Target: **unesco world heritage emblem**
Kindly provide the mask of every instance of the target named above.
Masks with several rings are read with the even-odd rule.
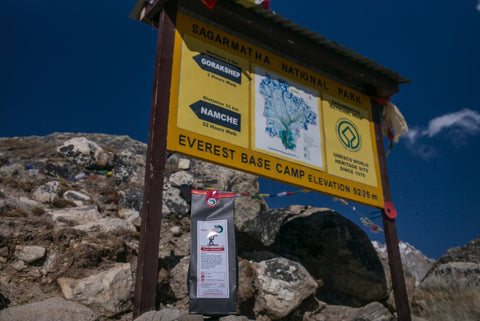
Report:
[[[361,137],[357,128],[354,123],[344,118],[338,120],[336,127],[336,132],[337,136],[343,147],[352,152],[356,152],[360,149],[362,144]]]

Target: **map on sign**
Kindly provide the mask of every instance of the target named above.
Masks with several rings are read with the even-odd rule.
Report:
[[[255,136],[254,148],[262,150],[281,158],[288,159],[293,159],[317,168],[323,168],[322,146],[321,137],[318,95],[315,91],[275,75],[260,68],[256,67],[254,72],[255,78]]]

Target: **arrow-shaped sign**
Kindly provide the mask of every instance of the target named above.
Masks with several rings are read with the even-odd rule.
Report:
[[[235,130],[240,132],[241,128],[241,116],[240,114],[221,107],[201,100],[200,100],[190,105],[190,107],[199,119],[213,123],[230,129]]]
[[[202,69],[220,76],[235,82],[241,85],[241,80],[242,72],[241,68],[232,65],[223,61],[210,56],[205,54],[199,54],[193,58]]]

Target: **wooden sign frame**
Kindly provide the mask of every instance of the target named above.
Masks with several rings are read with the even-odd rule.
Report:
[[[332,50],[332,44],[308,35],[308,33],[296,32],[298,26],[286,20],[278,22],[266,18],[272,13],[263,11],[263,15],[251,9],[247,9],[230,1],[219,1],[213,10],[209,10],[198,0],[157,0],[150,4],[140,0],[132,12],[132,17],[159,28],[152,98],[144,193],[136,283],[135,287],[134,318],[146,311],[155,309],[158,262],[158,249],[160,234],[164,168],[167,146],[167,132],[173,121],[169,116],[170,107],[178,93],[172,84],[177,80],[175,66],[175,40],[178,36],[177,25],[178,12],[182,11],[190,16],[213,23],[216,27],[222,26],[235,35],[248,35],[254,45],[266,44],[271,53],[294,57],[301,51],[301,62],[313,67],[329,79],[366,96],[389,97],[397,92],[399,84],[407,81],[392,72],[342,50]],[[399,320],[411,321],[410,313],[398,243],[395,220],[388,218],[383,209],[383,222],[395,301]],[[383,195],[382,201],[390,203],[391,197],[380,123],[380,108],[371,100],[371,113],[377,160],[378,185]],[[381,207],[380,203],[371,205]],[[215,151],[212,143],[211,150]]]

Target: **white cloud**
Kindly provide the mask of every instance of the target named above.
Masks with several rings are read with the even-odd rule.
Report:
[[[445,130],[454,128],[459,130],[465,134],[471,134],[473,135],[480,132],[480,113],[476,111],[468,109],[464,109],[458,112],[452,113],[437,117],[431,120],[428,125],[428,128],[422,132],[422,135],[427,135],[430,137],[434,136]]]
[[[479,11],[480,13],[480,0],[478,0],[477,6],[476,7],[477,11]]]
[[[411,128],[407,134],[403,136],[407,141],[407,144],[411,151],[425,159],[429,159],[437,154],[436,150],[425,141],[425,139],[432,138],[441,134],[447,134],[446,138],[454,142],[457,147],[465,144],[464,141],[469,136],[474,136],[480,134],[480,113],[474,110],[468,109],[464,109],[457,112],[446,114],[435,118],[429,121],[427,128]]]

